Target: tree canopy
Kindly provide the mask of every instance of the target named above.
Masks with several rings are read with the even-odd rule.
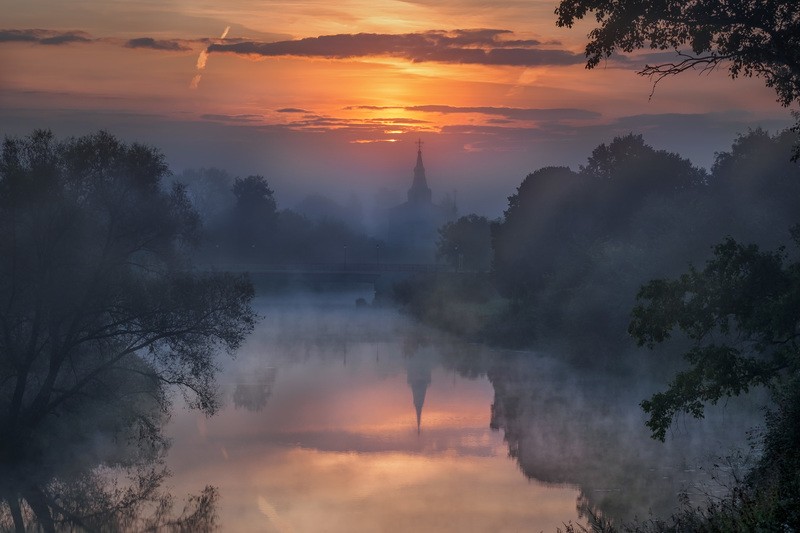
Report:
[[[124,143],[104,132],[58,142],[48,131],[37,131],[25,138],[5,138],[0,155],[0,435],[0,496],[10,501],[26,500],[46,530],[52,530],[52,499],[41,489],[71,461],[66,449],[93,449],[90,442],[100,434],[113,441],[135,445],[132,453],[97,452],[96,464],[132,465],[147,455],[157,456],[166,443],[159,432],[174,388],[182,391],[191,404],[209,414],[217,408],[214,380],[217,353],[236,349],[253,327],[255,316],[250,306],[254,291],[246,277],[191,272],[186,253],[198,241],[201,224],[180,184],[166,191],[161,184],[169,172],[162,154],[147,145]]]
[[[713,257],[701,271],[693,268],[675,280],[652,280],[640,289],[629,330],[640,345],[654,346],[671,338],[676,330],[688,338],[693,346],[683,355],[690,367],[676,375],[666,391],[658,393],[641,404],[650,417],[647,423],[656,438],[663,440],[675,416],[682,412],[701,418],[706,402],[715,403],[723,397],[742,394],[757,385],[774,386],[788,379],[796,378],[800,369],[800,262],[788,262],[786,251],[764,252],[755,245],[742,245],[729,238],[715,248]],[[794,242],[800,247],[800,226],[793,229]]]
[[[467,270],[484,271],[488,270],[491,264],[491,252],[490,221],[485,217],[471,214],[447,223],[438,229],[439,237],[437,241],[437,258],[446,260],[449,264],[458,269],[462,268]]]
[[[639,74],[654,77],[656,82],[667,76],[693,69],[712,69],[725,65],[733,78],[743,75],[762,77],[767,86],[775,90],[778,100],[784,107],[800,101],[800,5],[794,0],[700,0],[689,2],[681,0],[668,0],[657,2],[621,2],[614,0],[562,0],[556,10],[558,27],[572,27],[576,22],[593,14],[598,25],[588,33],[589,41],[586,46],[587,68],[593,68],[616,51],[631,52],[638,49],[675,50],[679,56],[674,60],[645,66]],[[800,157],[800,147],[796,146],[794,158]]]

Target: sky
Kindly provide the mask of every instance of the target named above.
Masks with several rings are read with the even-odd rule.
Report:
[[[774,93],[758,79],[729,79],[725,71],[685,74],[662,81],[657,87],[635,72],[644,65],[673,55],[649,52],[613,57],[595,69],[586,71],[583,51],[590,26],[585,21],[570,29],[555,26],[555,0],[422,0],[254,1],[0,0],[0,135],[24,135],[37,128],[51,128],[58,136],[83,135],[103,128],[125,140],[151,144],[163,151],[173,171],[214,166],[236,175],[262,174],[269,180],[282,207],[290,207],[308,193],[324,193],[340,201],[355,193],[367,207],[383,188],[404,195],[413,175],[417,139],[422,140],[425,165],[435,200],[456,190],[461,212],[499,216],[525,175],[546,165],[580,166],[597,145],[633,131],[655,147],[677,152],[708,168],[716,151],[727,150],[737,135],[757,126],[776,131],[790,125],[790,114],[776,103]]]

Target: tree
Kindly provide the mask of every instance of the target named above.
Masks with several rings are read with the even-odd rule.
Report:
[[[610,144],[603,143],[594,149],[585,166],[581,166],[581,175],[614,181],[618,187],[638,196],[654,193],[667,194],[691,189],[702,185],[706,180],[705,172],[693,166],[688,159],[681,158],[678,154],[664,150],[657,150],[644,142],[643,135],[630,134],[614,138]]]
[[[263,176],[257,175],[251,175],[243,179],[237,177],[232,190],[236,198],[237,208],[243,211],[265,217],[274,217],[276,212],[276,203],[274,197],[274,192],[269,186],[267,181]]]
[[[557,256],[577,233],[583,233],[585,219],[591,219],[594,226],[596,218],[589,202],[591,193],[585,179],[566,167],[544,167],[528,175],[508,200],[508,207],[501,222],[492,226],[491,233],[494,256],[494,268],[498,282],[498,287],[505,295],[516,299],[530,296],[542,288],[547,274],[553,271]]]
[[[665,77],[694,69],[711,70],[725,64],[733,79],[741,75],[763,77],[767,86],[775,89],[779,103],[785,107],[800,102],[800,10],[795,0],[699,0],[691,2],[680,0],[667,0],[660,2],[621,2],[614,0],[562,0],[555,12],[558,27],[570,27],[593,12],[598,25],[588,35],[589,41],[586,46],[587,68],[593,68],[618,49],[628,52],[647,47],[660,50],[675,50],[679,57],[674,61],[645,66],[639,73],[654,79],[656,83]],[[794,159],[800,158],[800,145],[795,145]]]
[[[54,500],[44,490],[70,460],[65,450],[93,448],[89,444],[99,433],[126,449],[96,452],[95,465],[132,465],[147,457],[156,457],[166,445],[160,431],[170,404],[171,390],[180,390],[192,405],[211,415],[217,406],[214,382],[217,353],[235,350],[253,328],[255,317],[250,305],[254,290],[246,277],[191,272],[186,254],[199,239],[200,222],[180,184],[165,192],[161,182],[169,172],[159,151],[139,144],[125,144],[105,132],[59,142],[49,131],[37,131],[25,138],[5,138],[0,156],[0,436],[0,496],[11,506],[17,531],[24,527],[12,510],[25,500],[46,531],[53,530]]]
[[[195,169],[185,169],[181,174],[174,176],[173,181],[184,184],[187,189],[187,194],[191,201],[193,206],[202,217],[205,224],[218,223],[218,219],[223,213],[227,213],[235,202],[235,198],[231,190],[231,184],[235,179],[224,170],[211,167]]]
[[[277,206],[273,191],[264,177],[259,175],[252,175],[245,178],[236,178],[232,189],[236,202],[227,230],[226,240],[234,244],[240,257],[249,260],[259,256],[263,257],[268,248],[268,244],[274,233],[276,221],[278,217]]]
[[[754,245],[742,245],[729,238],[714,248],[714,256],[701,271],[693,268],[676,280],[652,280],[639,290],[629,330],[640,346],[652,346],[667,341],[677,329],[691,341],[692,347],[683,355],[690,367],[676,375],[666,391],[658,393],[641,404],[650,417],[647,423],[655,438],[662,440],[676,415],[682,412],[702,418],[706,402],[714,403],[723,398],[748,392],[751,387],[762,385],[777,389],[797,381],[800,376],[800,262],[788,262],[786,251],[764,252]],[[792,232],[795,243],[800,247],[800,227],[796,226]]]
[[[491,253],[490,222],[487,218],[474,214],[470,214],[452,222],[447,223],[438,230],[440,236],[437,242],[437,257],[443,258],[454,267],[470,270],[486,271],[491,265]]]

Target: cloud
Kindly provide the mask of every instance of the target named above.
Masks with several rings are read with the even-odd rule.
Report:
[[[264,116],[256,114],[239,114],[235,115],[219,114],[204,114],[199,117],[206,120],[226,122],[249,123],[257,123],[263,121]]]
[[[593,111],[576,108],[523,108],[480,106],[472,107],[441,105],[425,105],[396,107],[392,106],[350,106],[344,109],[380,110],[401,109],[407,111],[448,114],[461,114],[472,113],[503,117],[512,120],[582,120],[599,118],[601,114]]]
[[[452,113],[474,113],[499,116],[515,120],[578,120],[599,118],[601,114],[590,110],[571,108],[521,108],[485,106],[473,107],[460,107],[444,105],[421,105],[406,107],[410,111],[415,111],[439,113],[445,114]]]
[[[26,42],[44,45],[61,45],[73,43],[89,43],[102,42],[134,49],[140,48],[164,51],[186,51],[191,50],[190,43],[197,43],[208,44],[205,40],[196,40],[174,39],[161,40],[148,37],[142,37],[125,40],[113,38],[96,38],[84,31],[75,30],[69,31],[62,31],[43,29],[5,29],[0,31],[0,44],[12,42]]]
[[[279,113],[310,113],[309,111],[299,108],[294,108],[288,107],[290,108],[283,108],[275,110]]]
[[[560,49],[543,49],[541,41],[530,39],[509,39],[511,31],[494,29],[471,29],[467,30],[444,31],[436,30],[418,33],[394,34],[377,34],[369,33],[326,35],[301,39],[270,42],[248,42],[211,44],[208,48],[208,52],[221,52],[268,57],[292,56],[299,57],[317,57],[333,59],[346,59],[373,56],[384,56],[401,58],[414,62],[432,62],[515,66],[568,65],[585,63],[584,55]]]
[[[132,48],[145,48],[163,51],[187,51],[192,49],[178,40],[158,40],[148,37],[129,39],[125,44],[125,47]]]
[[[378,118],[371,118],[363,119],[363,122],[371,123],[388,124],[400,125],[407,124],[411,125],[418,124],[429,124],[432,122],[427,120],[410,118],[404,117],[380,117]]]
[[[0,43],[13,42],[27,42],[36,43],[44,45],[59,45],[80,42],[90,42],[93,40],[90,35],[82,31],[68,31],[64,32],[60,31],[39,29],[25,29],[21,30],[11,29],[0,30]]]

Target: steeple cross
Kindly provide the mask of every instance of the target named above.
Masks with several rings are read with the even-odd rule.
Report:
[[[420,140],[422,139],[418,139],[418,140],[415,144],[419,145],[418,146],[418,150],[421,151],[421,148],[424,143]]]

